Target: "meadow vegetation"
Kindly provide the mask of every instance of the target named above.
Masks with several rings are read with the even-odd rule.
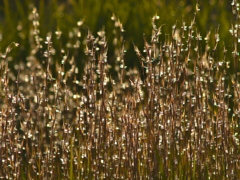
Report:
[[[45,37],[41,34],[45,26],[41,26],[42,18],[47,18],[40,14],[45,1],[40,1],[38,8],[31,6],[27,21],[19,21],[17,27],[18,37],[13,39],[6,35],[6,29],[2,28],[2,34],[11,39],[5,50],[1,52],[0,75],[0,165],[0,179],[155,179],[240,179],[239,152],[240,148],[239,139],[240,109],[239,63],[240,21],[239,2],[235,0],[230,3],[232,10],[232,23],[228,22],[228,38],[225,42],[221,40],[221,26],[202,34],[202,26],[198,26],[201,18],[198,4],[189,22],[173,22],[170,29],[163,30],[166,25],[159,24],[161,17],[154,14],[150,20],[152,35],[139,35],[143,43],[143,49],[136,41],[130,42],[126,39],[124,25],[114,13],[110,16],[108,23],[112,23],[112,32],[104,28],[95,33],[88,28],[83,19],[75,22],[75,26],[71,27],[66,37],[60,27],[56,29],[48,29]],[[83,1],[76,1],[72,0],[67,3],[73,3],[75,8],[82,6]],[[128,46],[131,46],[135,56],[126,57]],[[11,17],[7,12],[10,4],[5,0],[5,18]],[[20,2],[15,0],[19,12],[25,13]],[[128,67],[128,61],[138,61]],[[108,33],[112,41],[108,42]],[[65,24],[60,19],[58,23]]]

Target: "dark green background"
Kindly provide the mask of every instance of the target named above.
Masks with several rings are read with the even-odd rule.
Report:
[[[184,1],[174,0],[108,0],[39,0],[35,1],[29,0],[2,0],[0,4],[0,32],[2,36],[0,43],[0,51],[4,52],[7,46],[13,41],[20,43],[20,47],[12,52],[13,62],[20,61],[24,61],[29,54],[30,48],[29,35],[29,31],[32,27],[32,23],[28,18],[33,6],[37,7],[40,18],[40,36],[45,40],[48,32],[52,32],[53,36],[53,45],[57,52],[53,60],[60,61],[61,57],[60,48],[66,49],[67,42],[74,41],[69,39],[68,35],[70,31],[77,27],[77,21],[84,19],[84,25],[81,29],[82,35],[81,41],[86,36],[88,27],[93,33],[97,37],[97,32],[104,27],[105,29],[109,48],[108,55],[108,59],[111,64],[115,59],[113,41],[113,36],[114,23],[110,20],[113,12],[121,21],[125,30],[123,34],[125,41],[125,47],[127,51],[125,58],[127,66],[131,67],[138,64],[138,60],[133,49],[132,41],[138,46],[141,51],[143,48],[143,33],[149,41],[151,34],[151,17],[156,14],[161,18],[157,21],[158,25],[165,24],[162,29],[163,35],[160,37],[163,42],[166,34],[171,34],[172,25],[176,24],[179,29],[183,21],[189,26],[196,10],[196,0],[191,0]],[[234,18],[231,12],[231,1],[227,0],[202,0],[198,2],[200,9],[196,19],[196,26],[201,35],[205,37],[208,31],[214,32],[220,24],[219,32],[220,36],[219,51],[223,51],[223,41],[229,50],[228,53],[231,54],[232,42],[229,30]],[[83,50],[84,46],[82,44],[79,50],[68,49],[69,55],[76,58],[79,66],[84,65],[84,55]],[[54,32],[59,29],[63,32],[62,37],[59,41],[54,36]],[[17,28],[18,24],[22,26],[21,32],[22,36]]]

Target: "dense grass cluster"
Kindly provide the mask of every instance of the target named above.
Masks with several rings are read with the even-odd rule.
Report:
[[[51,39],[60,37],[62,32],[58,31],[53,34],[49,33],[44,41],[39,35],[39,17],[35,7],[30,15],[33,26],[30,30],[30,39],[31,53],[24,63],[15,63],[14,70],[8,67],[11,52],[16,50],[22,44],[12,43],[1,56],[0,75],[0,168],[0,179],[219,179],[239,179],[240,175],[239,168],[239,134],[240,112],[239,59],[239,11],[237,2],[233,1],[232,6],[236,21],[230,30],[234,46],[232,57],[226,57],[226,47],[220,56],[217,52],[219,40],[218,30],[203,37],[194,25],[197,12],[190,24],[173,25],[171,34],[161,34],[162,26],[158,27],[156,23],[158,16],[152,17],[152,35],[149,41],[144,37],[144,49],[142,53],[134,43],[133,46],[142,66],[131,69],[126,67],[124,41],[122,34],[124,30],[120,21],[113,14],[112,19],[115,25],[115,34],[114,45],[115,63],[108,64],[108,46],[104,30],[98,32],[96,38],[89,30],[87,35],[81,43],[85,46],[85,63],[83,75],[80,75],[77,59],[69,56],[67,48],[57,52]],[[62,58],[60,62],[53,60],[55,53],[62,53]],[[77,38],[81,36],[80,28],[76,28],[72,35]],[[80,41],[74,41],[69,47],[79,48]],[[210,48],[209,41],[212,37],[214,41],[214,47]],[[79,21],[77,25],[81,27],[83,22]],[[165,41],[160,41],[161,36]]]

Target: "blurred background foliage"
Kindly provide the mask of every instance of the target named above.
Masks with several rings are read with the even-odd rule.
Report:
[[[53,0],[2,0],[0,3],[0,50],[2,54],[11,42],[16,42],[20,44],[17,50],[11,52],[12,59],[14,60],[12,64],[17,61],[25,61],[30,52],[31,48],[30,30],[32,29],[32,24],[30,15],[32,11],[33,7],[37,7],[39,15],[39,24],[40,36],[44,41],[48,33],[52,33],[53,48],[57,51],[53,59],[59,62],[62,58],[61,49],[65,49],[70,57],[74,56],[80,69],[84,63],[84,50],[83,40],[89,28],[96,37],[99,30],[104,29],[106,33],[109,48],[108,55],[110,63],[115,61],[114,50],[116,48],[113,44],[114,37],[118,37],[123,36],[125,41],[125,47],[127,51],[125,57],[127,67],[132,67],[138,64],[138,59],[133,49],[133,41],[142,51],[143,47],[143,34],[145,34],[146,40],[150,41],[152,28],[151,21],[152,16],[157,15],[161,16],[157,22],[159,26],[164,24],[162,30],[161,41],[165,40],[167,34],[171,35],[172,27],[175,23],[179,29],[184,21],[189,26],[196,10],[197,0],[191,0],[125,0]],[[196,26],[203,38],[211,31],[213,35],[218,27],[220,36],[219,51],[223,51],[223,41],[227,48],[231,49],[233,45],[229,31],[233,17],[231,13],[231,2],[227,0],[201,0],[198,2],[200,10],[196,18]],[[114,23],[111,19],[113,13],[119,18],[123,25],[125,31],[121,34],[114,34]],[[80,48],[74,48],[70,46],[79,40],[80,44]],[[75,37],[73,33],[77,31],[81,31],[81,37]],[[80,27],[76,26],[78,21],[84,21],[84,25]],[[62,32],[61,38],[57,39],[56,31]],[[204,51],[204,41],[203,46]]]

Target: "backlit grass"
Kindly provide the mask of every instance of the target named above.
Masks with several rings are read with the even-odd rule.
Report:
[[[209,32],[207,36],[203,37],[194,23],[198,17],[198,8],[190,24],[184,23],[172,26],[172,31],[167,34],[162,33],[163,26],[156,26],[157,16],[152,17],[152,37],[143,37],[144,47],[142,51],[136,44],[132,45],[137,55],[140,66],[133,68],[126,68],[123,32],[124,28],[121,22],[114,14],[111,18],[115,26],[114,31],[114,62],[109,64],[107,35],[103,29],[95,35],[89,30],[81,42],[81,33],[82,21],[76,22],[76,26],[70,36],[68,47],[78,49],[81,43],[85,50],[84,67],[79,67],[76,59],[68,54],[68,49],[63,48],[58,53],[54,47],[53,38],[58,39],[62,35],[60,30],[48,33],[47,37],[41,38],[39,31],[39,18],[37,9],[33,7],[30,18],[32,25],[29,31],[31,52],[25,62],[14,63],[13,69],[8,67],[10,61],[16,62],[10,55],[22,46],[15,42],[10,44],[5,52],[1,54],[0,75],[0,168],[0,179],[7,179],[239,179],[239,127],[240,119],[239,53],[239,11],[237,2],[233,0],[232,4],[234,20],[230,31],[234,48],[231,58],[226,55],[228,45],[224,45],[224,49],[219,55],[218,46],[220,39],[219,32],[221,28]],[[54,59],[56,54],[60,54],[63,59],[59,60]],[[213,46],[208,45],[210,40],[214,42]],[[83,75],[78,71],[83,68]]]

